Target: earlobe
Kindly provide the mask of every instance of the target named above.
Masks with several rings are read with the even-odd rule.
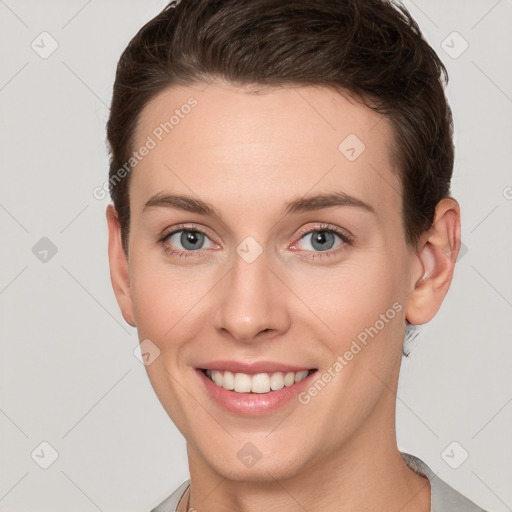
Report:
[[[444,198],[437,204],[433,226],[424,234],[418,247],[417,256],[420,272],[413,289],[409,295],[406,310],[406,318],[411,324],[420,325],[429,322],[435,315],[439,309],[448,291],[454,272],[455,264],[460,247],[460,209],[458,203],[452,198]]]
[[[123,247],[121,233],[121,229],[116,210],[112,204],[108,204],[106,211],[106,215],[109,233],[108,252],[110,268],[110,273],[113,289],[124,319],[130,325],[134,327],[136,326],[133,313],[133,306],[131,296],[129,271],[128,268],[128,258]]]

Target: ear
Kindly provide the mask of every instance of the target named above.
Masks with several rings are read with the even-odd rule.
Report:
[[[106,209],[106,213],[109,235],[108,252],[110,267],[110,273],[113,289],[124,319],[130,325],[134,327],[136,326],[133,313],[133,306],[131,297],[130,282],[128,267],[128,258],[123,248],[121,233],[121,227],[119,222],[117,213],[113,205],[109,204]]]
[[[409,295],[406,308],[406,318],[411,324],[418,325],[429,322],[435,315],[439,309],[448,291],[453,275],[456,262],[460,247],[460,209],[457,201],[452,198],[444,198],[436,206],[434,222],[429,231],[422,236],[416,253],[417,263],[417,272],[414,278],[416,282],[411,283],[414,288]]]

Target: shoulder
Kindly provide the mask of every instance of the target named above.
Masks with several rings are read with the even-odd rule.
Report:
[[[187,489],[190,483],[190,480],[186,480],[168,497],[161,503],[151,510],[151,512],[175,512],[178,504],[181,498]]]
[[[401,453],[402,457],[408,466],[416,472],[428,478],[431,486],[431,512],[451,512],[455,510],[467,512],[487,512],[476,504],[454,489],[441,479],[420,459],[412,455],[405,453]]]

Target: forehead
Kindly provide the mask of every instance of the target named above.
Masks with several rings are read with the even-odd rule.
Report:
[[[392,134],[388,121],[351,97],[324,87],[273,88],[256,94],[224,82],[215,82],[209,85],[201,84],[169,88],[157,95],[142,111],[135,134],[134,150],[151,146],[132,171],[130,190],[132,211],[142,210],[145,200],[162,190],[198,195],[211,202],[231,197],[229,205],[234,211],[238,203],[246,209],[261,207],[262,201],[281,203],[290,197],[313,192],[339,191],[375,201],[380,209],[400,208],[400,182],[391,162],[390,145]]]

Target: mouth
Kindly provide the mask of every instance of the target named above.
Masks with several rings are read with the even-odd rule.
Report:
[[[218,369],[196,368],[196,373],[202,382],[207,395],[215,403],[224,411],[238,416],[253,417],[260,417],[274,414],[286,406],[296,407],[301,403],[295,398],[311,384],[317,369],[310,370],[293,368],[298,371],[292,371],[289,367],[285,371],[263,372],[259,368],[259,373],[247,373]]]
[[[204,375],[219,388],[239,394],[264,394],[290,387],[304,380],[318,369],[303,370],[295,372],[291,371],[287,372],[267,372],[252,374],[222,370],[217,370],[198,368]]]

